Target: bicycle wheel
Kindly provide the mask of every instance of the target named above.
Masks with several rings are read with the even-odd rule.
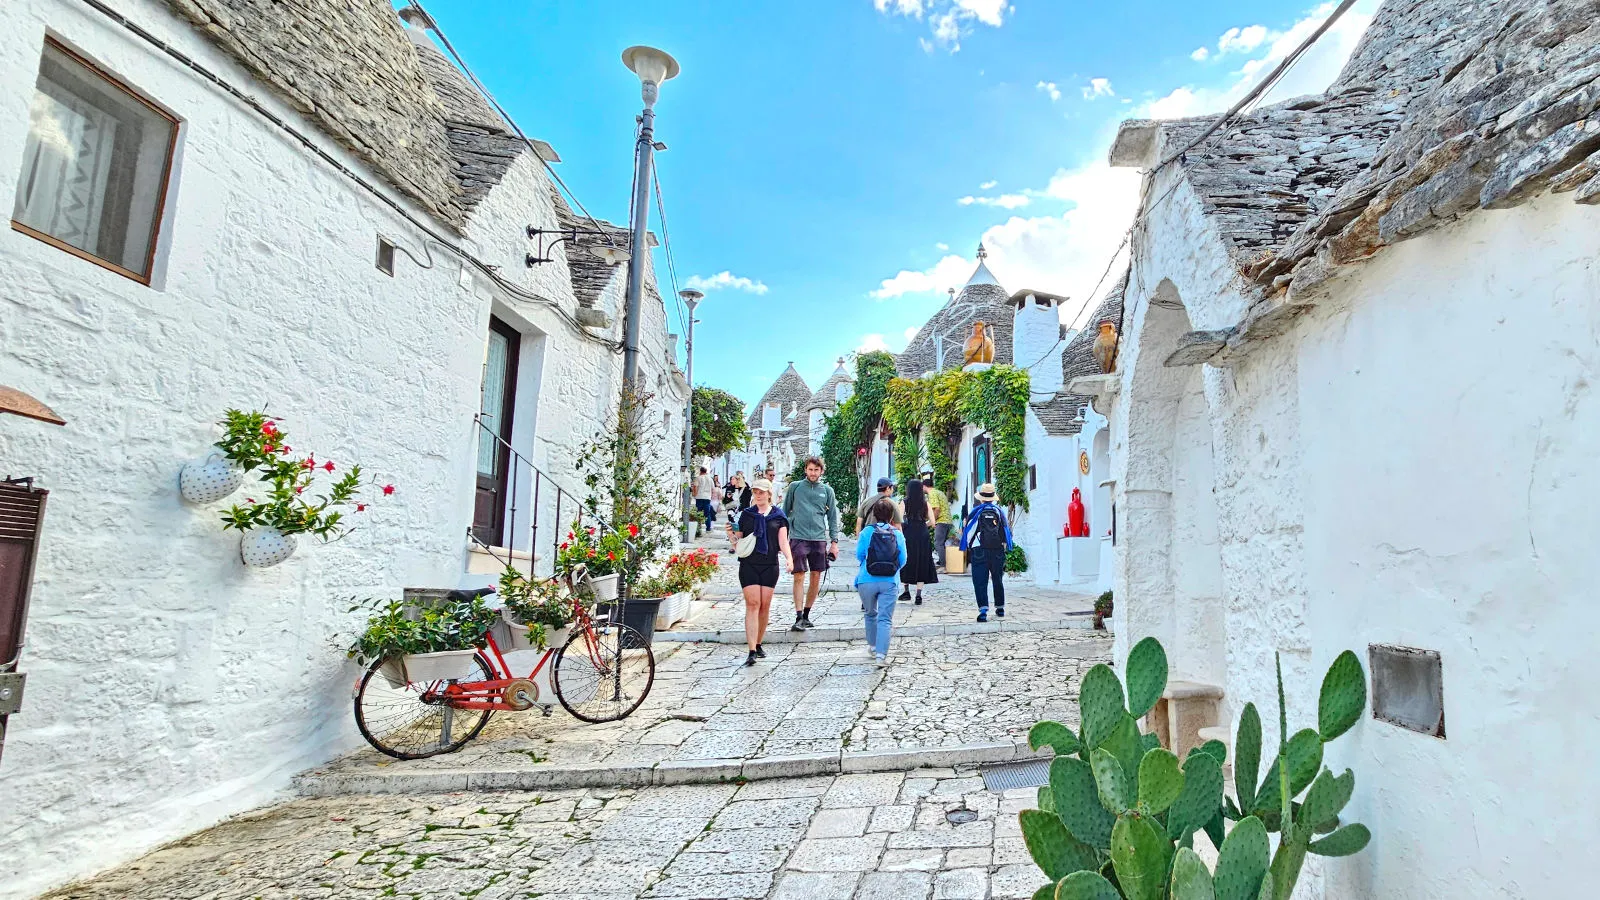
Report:
[[[556,658],[552,675],[552,687],[562,706],[577,719],[592,723],[616,721],[628,716],[643,702],[653,683],[655,664],[652,651],[641,634],[623,624],[595,626],[593,632],[577,627]]]
[[[493,713],[489,709],[458,709],[437,699],[424,699],[426,689],[439,683],[393,686],[381,671],[385,661],[380,660],[373,663],[364,675],[354,698],[354,713],[358,729],[367,742],[380,752],[398,759],[419,759],[457,750],[479,734]],[[458,682],[485,681],[492,677],[488,663],[480,653],[464,664]]]

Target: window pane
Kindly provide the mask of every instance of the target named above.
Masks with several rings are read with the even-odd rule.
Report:
[[[48,42],[41,60],[13,216],[18,223],[122,268],[147,277],[175,124],[149,106]]]
[[[498,331],[491,331],[481,393],[480,418],[489,431],[480,430],[478,452],[478,472],[486,477],[498,474],[499,446],[490,431],[509,441],[510,435],[505,433],[502,418],[508,385],[509,342],[507,336]]]

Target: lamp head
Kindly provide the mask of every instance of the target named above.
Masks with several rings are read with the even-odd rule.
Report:
[[[660,50],[646,46],[638,45],[627,48],[622,55],[622,60],[627,67],[637,75],[641,82],[643,99],[647,107],[653,106],[658,96],[658,88],[661,83],[674,77],[680,72],[680,66],[670,55]]]
[[[692,309],[704,296],[703,292],[692,289],[679,290],[679,295]]]
[[[628,250],[608,245],[596,248],[592,252],[606,263],[613,266],[626,262],[631,258]]]

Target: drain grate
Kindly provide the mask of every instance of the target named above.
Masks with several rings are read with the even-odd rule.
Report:
[[[1043,786],[1049,783],[1050,758],[1042,758],[1018,762],[1004,763],[982,767],[978,770],[988,791],[1004,791],[1018,788]]]

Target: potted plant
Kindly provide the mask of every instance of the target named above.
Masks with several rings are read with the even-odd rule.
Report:
[[[363,486],[361,467],[351,466],[321,494],[308,501],[305,496],[319,477],[331,477],[339,467],[331,460],[319,462],[313,454],[292,457],[286,434],[264,413],[228,410],[223,425],[226,435],[217,445],[228,460],[245,472],[255,471],[266,490],[262,499],[247,496],[243,504],[235,504],[222,514],[225,529],[241,530],[240,558],[251,567],[267,567],[283,562],[296,550],[298,534],[313,534],[325,543],[342,538],[351,528],[345,521],[346,511],[364,512],[370,503],[356,496]],[[393,495],[394,485],[383,485],[381,494]]]
[[[1113,593],[1110,589],[1098,596],[1094,606],[1093,623],[1094,628],[1104,630],[1105,626],[1105,621],[1113,615]]]
[[[536,649],[564,646],[570,634],[570,625],[574,618],[573,606],[576,600],[558,580],[530,580],[509,565],[500,577],[498,592],[504,604],[501,614],[511,633],[511,650]]]
[[[352,612],[365,607],[375,611],[347,652],[363,666],[378,659],[386,662],[380,671],[391,686],[399,688],[411,683],[428,683],[459,678],[470,671],[470,661],[499,616],[480,596],[470,600],[452,601],[421,608],[397,600],[385,601],[369,600],[351,607]]]
[[[617,597],[622,566],[627,553],[627,543],[622,530],[602,531],[594,526],[585,527],[579,522],[575,522],[565,541],[559,545],[555,566],[556,574],[563,576],[571,576],[598,601],[611,601]]]

